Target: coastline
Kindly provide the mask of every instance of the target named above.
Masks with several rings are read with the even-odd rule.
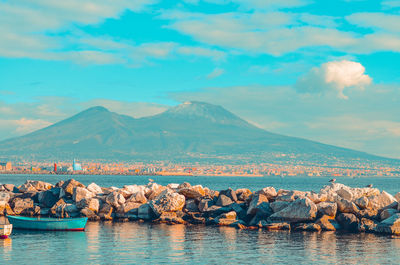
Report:
[[[161,185],[151,182],[146,185],[126,185],[122,188],[110,187],[101,187],[93,182],[87,186],[73,179],[52,184],[40,181],[29,181],[17,187],[12,184],[4,184],[0,186],[0,215],[45,216],[62,218],[86,216],[93,221],[111,220],[116,221],[133,221],[175,224],[228,226],[244,229],[286,230],[299,231],[339,231],[400,234],[399,192],[394,196],[374,188],[352,188],[336,182],[324,187],[317,193],[312,191],[306,192],[294,190],[276,190],[272,186],[255,191],[244,189],[229,189],[216,191],[200,185],[192,186],[188,183]]]

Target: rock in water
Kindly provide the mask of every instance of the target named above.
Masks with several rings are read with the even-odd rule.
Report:
[[[358,231],[363,232],[374,232],[376,231],[376,227],[378,223],[376,221],[365,218],[361,218],[359,223],[358,230]]]
[[[220,194],[216,203],[217,206],[222,206],[222,207],[231,205],[233,203],[232,199],[227,196],[223,194]]]
[[[269,201],[267,197],[265,195],[261,194],[255,194],[250,202],[247,212],[248,215],[255,215],[258,209],[257,207],[261,204],[264,203],[268,203]]]
[[[88,190],[93,193],[95,194],[99,194],[102,193],[102,190],[100,186],[99,187],[96,183],[92,183],[87,186],[87,190]]]
[[[73,191],[73,200],[76,202],[78,202],[82,200],[82,199],[86,199],[91,198],[95,196],[95,194],[85,188],[81,187],[75,187]]]
[[[268,200],[274,199],[277,195],[277,193],[274,187],[266,187],[256,192],[257,194],[261,194],[267,197]]]
[[[376,228],[376,231],[380,233],[399,234],[400,234],[400,213],[397,213],[386,219],[378,224]]]
[[[340,226],[333,216],[323,215],[322,217],[318,219],[315,223],[319,225],[323,231],[335,231],[340,229]]]
[[[318,215],[322,216],[325,215],[334,217],[336,216],[337,208],[337,204],[334,202],[321,202],[317,204],[318,214]]]
[[[1,192],[0,193],[0,201],[4,201],[4,202],[8,203],[11,197],[10,193],[8,192],[3,192],[5,191]]]
[[[197,185],[195,186],[187,187],[179,189],[178,193],[184,195],[186,199],[195,199],[201,197],[205,195],[205,191],[203,187],[201,185]]]
[[[269,217],[269,220],[274,221],[295,222],[299,222],[310,221],[315,219],[317,215],[317,207],[311,200],[307,198],[299,199],[296,200],[280,211],[273,214]]]
[[[125,199],[122,194],[118,193],[118,191],[113,191],[113,192],[108,195],[107,194],[106,201],[107,203],[117,208],[121,205],[125,203],[126,200]]]
[[[48,191],[43,191],[39,193],[38,194],[38,200],[41,205],[46,208],[51,208],[58,200],[59,199],[57,195],[56,197],[53,192],[50,190],[46,190]]]
[[[161,215],[162,212],[168,212],[181,211],[183,208],[185,204],[185,197],[182,195],[178,193],[171,191],[173,190],[166,189],[153,200],[149,202],[149,204],[152,209],[157,215]]]
[[[357,232],[359,223],[357,218],[354,214],[350,213],[340,213],[336,218],[336,219],[342,227],[343,229],[348,231],[351,232]]]
[[[67,195],[72,196],[73,196],[74,188],[79,187],[85,188],[85,186],[81,183],[73,179],[70,179],[63,183],[62,187]]]

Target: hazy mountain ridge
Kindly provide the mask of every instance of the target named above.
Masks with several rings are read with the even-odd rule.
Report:
[[[99,106],[88,109],[50,126],[23,136],[0,142],[0,155],[46,159],[50,158],[61,159],[70,159],[74,157],[81,159],[148,160],[175,160],[184,161],[205,158],[237,160],[262,161],[274,153],[306,154],[311,157],[332,157],[358,159],[385,160],[387,159],[365,153],[303,139],[276,134],[260,129],[219,106],[201,102],[186,102],[157,115],[136,119],[129,116],[117,114]]]

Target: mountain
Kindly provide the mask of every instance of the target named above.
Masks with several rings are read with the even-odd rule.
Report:
[[[195,161],[202,160],[248,162],[270,161],[284,157],[290,157],[306,161],[319,162],[331,160],[365,159],[370,160],[390,160],[354,150],[324,144],[304,139],[286,136],[269,132],[259,128],[238,117],[222,107],[202,102],[186,102],[157,115],[136,119],[129,116],[117,114],[99,106],[88,109],[74,116],[32,133],[0,142],[0,156],[6,156],[21,157],[33,159],[69,159],[74,158],[85,159],[126,160],[144,160]],[[281,154],[290,154],[287,156]]]

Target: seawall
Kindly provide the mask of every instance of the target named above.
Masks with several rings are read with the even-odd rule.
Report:
[[[12,184],[0,184],[0,215],[46,216],[62,218],[85,216],[94,221],[110,220],[117,221],[137,221],[158,222],[172,224],[205,225],[231,226],[242,229],[292,230],[297,231],[338,231],[400,234],[400,193],[393,195],[372,187],[352,188],[339,183],[333,183],[321,188],[320,192],[289,190],[277,190],[273,187],[266,187],[255,192],[245,188],[236,190],[230,189],[216,191],[200,185],[192,186],[188,183],[163,185],[151,182],[146,185],[126,185],[122,188],[110,187],[101,187],[93,182],[87,186],[73,179],[52,184],[40,181],[29,181],[17,187]]]

